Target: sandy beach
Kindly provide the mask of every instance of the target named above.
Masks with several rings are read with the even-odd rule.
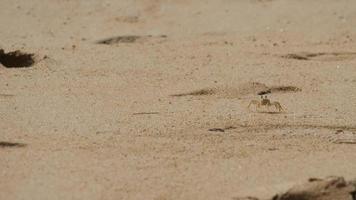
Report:
[[[107,200],[121,199],[134,200],[229,200],[243,196],[267,198],[314,177],[341,176],[348,180],[356,179],[356,0],[205,0],[199,1],[177,0],[141,0],[129,1],[101,0],[0,0],[0,111],[0,199],[15,200],[61,200],[66,199]],[[270,102],[279,102],[283,110],[273,106],[248,106],[252,100],[261,102],[260,92],[265,92]]]

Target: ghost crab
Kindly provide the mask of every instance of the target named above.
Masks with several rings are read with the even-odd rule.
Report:
[[[268,99],[267,95],[263,96],[264,94],[261,95],[261,101],[255,100],[250,101],[249,106],[248,104],[248,108],[249,110],[252,105],[255,105],[256,109],[257,112],[259,108],[263,106],[266,107],[267,107],[268,110],[270,110],[270,107],[274,106],[278,111],[279,112],[285,111],[281,105],[278,101],[275,101],[271,102],[270,99]]]

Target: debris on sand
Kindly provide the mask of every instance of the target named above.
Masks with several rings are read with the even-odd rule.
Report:
[[[299,92],[303,90],[295,86],[270,86],[268,90],[264,90],[259,92],[260,93],[256,93],[259,95],[263,95],[273,93],[282,93],[295,92]]]
[[[205,89],[195,90],[195,91],[184,93],[174,94],[170,96],[176,97],[187,96],[201,96],[212,95],[216,93],[217,92],[213,89],[211,88],[207,88]]]
[[[6,53],[5,52],[3,49],[0,49],[0,64],[7,68],[21,68],[30,67],[35,63],[34,54],[24,53],[18,50],[12,52]]]
[[[340,129],[338,129],[334,134],[334,135],[331,140],[333,143],[338,144],[356,144],[356,134],[353,132]]]
[[[229,98],[238,98],[246,95],[253,94],[257,93],[261,91],[268,90],[268,88],[265,84],[257,82],[249,82],[242,84],[237,87],[223,86],[211,88],[206,88],[183,93],[176,94],[170,95],[174,97],[193,96],[212,96],[212,95]]]
[[[281,56],[283,58],[289,59],[304,60],[309,60],[309,57],[307,55],[301,54],[297,54],[291,53],[293,54],[289,54]]]
[[[335,61],[348,60],[355,59],[356,57],[356,52],[315,52],[317,53],[309,52],[301,52],[297,53],[292,53],[280,56],[283,58],[287,59],[306,60],[310,60],[329,61]]]
[[[5,98],[9,97],[13,97],[16,95],[10,94],[6,94],[0,93],[0,97],[4,97]]]
[[[160,35],[156,36],[148,35],[143,36],[135,35],[125,35],[121,36],[113,37],[97,41],[96,43],[98,44],[102,44],[111,45],[121,43],[134,43],[138,40],[140,39],[155,38],[165,38],[168,36],[164,35]]]
[[[221,128],[212,128],[210,129],[209,130],[209,131],[216,132],[225,132],[225,130]]]
[[[228,126],[224,128],[212,128],[207,131],[218,132],[225,132],[227,130],[236,129],[236,127],[232,126]]]
[[[27,144],[20,143],[8,142],[0,141],[0,148],[8,148],[21,147],[25,147],[26,145]]]
[[[133,115],[150,115],[159,114],[159,112],[138,112],[136,113],[131,114]]]
[[[271,92],[298,92],[303,91],[299,88],[294,86],[273,86],[271,87],[270,88]]]
[[[286,192],[281,194],[278,194],[268,200],[356,200],[356,180],[348,182],[342,177],[329,177],[325,179],[321,179],[313,178],[309,179],[308,182],[301,185],[294,186]],[[258,200],[257,198],[247,197],[249,198],[232,198],[235,200],[247,200],[249,199]]]
[[[119,16],[121,17],[117,17],[116,16],[115,21],[119,22],[128,23],[135,23],[139,22],[139,16]]]
[[[334,141],[333,142],[333,143],[340,144],[356,144],[356,138],[354,139],[338,139]]]
[[[124,43],[133,43],[138,39],[142,37],[135,35],[124,35],[126,36],[121,36],[109,38],[102,40],[101,40],[96,43],[101,44],[107,44]]]
[[[241,198],[231,198],[234,200],[260,200],[258,198],[252,197],[245,197]]]

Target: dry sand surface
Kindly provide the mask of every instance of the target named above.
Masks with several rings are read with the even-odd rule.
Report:
[[[0,0],[0,66],[0,199],[15,200],[81,199],[92,200],[124,199],[135,200],[201,200],[232,199],[243,196],[253,196],[266,199],[312,177],[343,176],[347,181],[356,178],[356,0],[169,0],[137,0],[133,1],[95,0]],[[269,90],[268,98],[281,104],[285,111],[279,112],[272,106],[269,111],[264,105],[257,113],[254,106],[247,108],[251,100],[259,100],[258,92]]]

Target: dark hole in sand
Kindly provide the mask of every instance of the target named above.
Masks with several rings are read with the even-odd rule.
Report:
[[[34,58],[34,54],[23,53],[23,52],[16,50],[18,51],[8,52],[10,53],[5,53],[3,49],[0,49],[0,63],[7,68],[20,68],[31,67],[35,62]]]
[[[0,141],[0,148],[11,148],[20,147],[24,147],[27,145],[22,143],[18,143],[8,142]]]

